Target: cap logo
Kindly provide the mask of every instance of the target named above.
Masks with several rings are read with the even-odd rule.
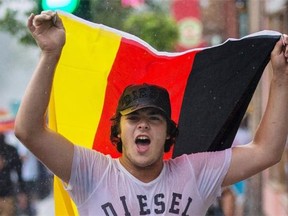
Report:
[[[116,111],[121,113],[121,115],[126,115],[139,109],[151,107],[158,108],[158,109],[163,111],[170,119],[171,115],[171,107],[170,103],[169,94],[167,90],[159,86],[146,84],[141,84],[143,85],[131,85],[125,88],[125,89],[120,98]]]
[[[125,107],[129,107],[129,106],[133,101],[137,101],[139,99],[149,98],[150,99],[154,99],[158,98],[159,95],[157,91],[152,89],[144,88],[140,88],[133,91],[129,94],[125,95],[122,101],[120,102],[122,103],[121,105]]]

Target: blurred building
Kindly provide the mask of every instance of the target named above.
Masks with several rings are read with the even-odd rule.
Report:
[[[286,146],[286,150],[283,155],[282,159],[280,163],[265,171],[263,175],[263,180],[262,184],[263,192],[263,211],[267,216],[271,215],[287,216],[288,214],[288,150],[287,143]],[[262,0],[257,6],[259,11],[260,17],[255,18],[258,22],[260,29],[269,29],[277,31],[284,33],[288,33],[288,7],[287,9],[288,1],[286,0]],[[266,104],[268,96],[269,84],[270,79],[271,81],[271,72],[268,67],[262,82],[261,99],[261,108]],[[257,28],[256,24],[255,22],[255,28]],[[263,109],[260,109],[261,113]]]
[[[239,38],[248,34],[263,30],[273,30],[284,33],[288,33],[288,17],[287,0],[191,0],[171,0],[171,9],[173,14],[178,22],[180,35],[184,34],[184,41],[179,41],[178,49],[182,50],[189,49],[196,47],[216,45],[223,42],[229,38]],[[288,146],[280,163],[249,179],[248,180],[244,215],[288,216]],[[264,72],[250,105],[249,112],[250,119],[249,124],[250,131],[254,132],[260,120],[267,102],[269,88],[269,84],[271,79],[271,69],[269,64]],[[195,41],[195,35],[202,38]],[[193,10],[187,10],[193,6]],[[193,41],[189,42],[189,36]],[[185,24],[183,21],[185,17]]]
[[[180,36],[177,49],[181,51],[197,47],[217,45],[229,38],[238,38],[248,34],[249,30],[247,25],[248,19],[247,4],[245,0],[219,0],[215,1],[211,0],[171,0],[171,13],[177,21]]]

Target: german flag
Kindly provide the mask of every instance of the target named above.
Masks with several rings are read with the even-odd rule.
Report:
[[[69,14],[60,13],[66,30],[66,44],[56,71],[49,109],[49,126],[75,143],[115,157],[120,156],[109,140],[110,134],[111,118],[114,114],[121,93],[127,85],[146,83],[160,85],[169,91],[172,107],[172,119],[178,124],[180,132],[174,148],[165,155],[165,159],[178,156],[184,153],[221,150],[230,147],[240,123],[263,72],[269,60],[271,51],[281,35],[277,32],[265,31],[256,33],[240,39],[230,39],[218,46],[189,50],[185,52],[177,53],[159,52],[140,39],[127,33],[110,28],[106,26],[89,22]],[[55,215],[77,215],[77,210],[62,186],[62,182],[55,178]]]

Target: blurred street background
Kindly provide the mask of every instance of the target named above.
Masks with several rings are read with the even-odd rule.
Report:
[[[62,9],[90,21],[107,25],[133,34],[141,38],[158,50],[163,51],[177,52],[204,46],[212,46],[222,43],[229,38],[239,38],[261,30],[272,30],[288,34],[288,0],[282,0],[104,0],[60,0],[56,1],[50,0],[0,0],[0,133],[5,134],[5,139],[8,144],[16,148],[26,170],[22,171],[24,181],[33,182],[32,211],[23,209],[18,211],[17,215],[36,215],[41,216],[54,215],[53,182],[53,176],[35,157],[33,164],[25,165],[29,157],[34,158],[23,147],[13,135],[13,123],[24,91],[38,60],[40,52],[27,30],[26,25],[27,18],[31,12],[38,13],[47,9]],[[221,215],[274,216],[288,216],[288,146],[280,163],[251,178],[244,182],[240,182],[224,191],[221,199],[211,209],[209,215],[216,215],[220,208]],[[246,143],[251,137],[259,122],[266,103],[271,75],[270,66],[268,65],[258,86],[235,140],[234,145],[240,145]],[[25,198],[18,198],[18,208],[25,206],[29,203]],[[223,211],[225,205],[228,211]],[[70,3],[70,7],[63,7]]]

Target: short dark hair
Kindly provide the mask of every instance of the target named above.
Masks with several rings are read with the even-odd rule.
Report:
[[[122,140],[118,136],[120,132],[120,120],[122,115],[118,112],[111,118],[111,120],[112,122],[110,134],[110,139],[112,143],[112,144],[116,146],[118,152],[122,153]],[[171,148],[172,145],[175,144],[175,140],[178,135],[179,131],[177,126],[175,122],[172,120],[168,118],[167,118],[165,114],[162,115],[165,117],[167,124],[167,134],[171,137],[165,141],[164,150],[164,152],[169,152]]]

